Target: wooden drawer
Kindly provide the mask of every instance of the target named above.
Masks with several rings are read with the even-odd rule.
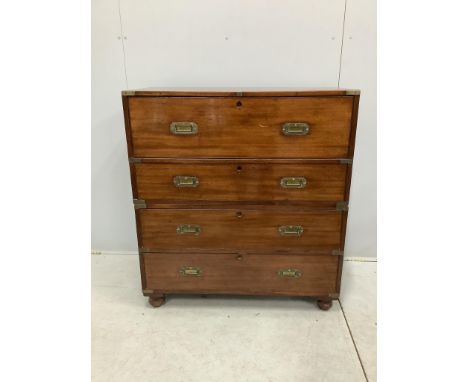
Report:
[[[353,96],[292,97],[145,97],[134,96],[128,99],[129,115],[129,145],[130,155],[136,157],[163,157],[167,158],[184,157],[202,158],[217,157],[222,158],[239,157],[288,158],[342,158],[351,155],[349,150],[353,104]],[[282,128],[284,123],[308,123],[310,129],[306,135],[284,135]],[[181,128],[182,135],[174,134],[170,128],[172,122],[194,122],[197,126],[197,134],[189,135],[186,128]]]
[[[341,164],[337,161],[324,164],[313,161],[309,162],[290,163],[266,161],[249,162],[239,161],[211,161],[197,162],[189,161],[183,162],[179,161],[167,162],[162,161],[154,163],[135,163],[132,170],[134,174],[134,195],[135,199],[166,201],[260,201],[264,200],[275,201],[308,201],[315,202],[344,200],[348,164]],[[181,179],[180,176],[189,176],[189,179]]]
[[[327,296],[337,291],[337,278],[339,262],[337,257],[329,256],[266,255],[200,254],[163,254],[149,253],[142,255],[143,259],[144,279],[145,289],[151,290],[155,293],[223,293],[267,295],[273,294],[278,295]]]
[[[260,210],[245,208],[241,209],[137,209],[137,216],[139,227],[139,243],[143,252],[197,252],[204,253],[211,252],[216,253],[259,252],[276,253],[283,252],[316,254],[320,253],[329,254],[341,248],[342,213],[335,211],[298,210],[296,211],[269,209]]]

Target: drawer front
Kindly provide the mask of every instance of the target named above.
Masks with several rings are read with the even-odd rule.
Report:
[[[276,201],[340,201],[344,199],[347,169],[347,165],[339,164],[289,164],[267,163],[240,163],[235,161],[219,163],[139,163],[134,165],[135,179],[138,199],[168,201],[259,201],[263,200]]]
[[[326,295],[336,292],[336,286],[338,267],[338,258],[331,256],[264,255],[202,254],[163,254],[149,253],[143,255],[146,284],[146,288],[162,292],[206,292],[248,294],[266,294],[315,296]]]
[[[304,211],[292,212],[273,210],[237,209],[137,209],[137,216],[140,229],[139,236],[139,244],[148,252],[214,252],[218,253],[249,252],[259,252],[263,251],[274,252],[329,253],[340,248],[342,213],[334,211]]]
[[[154,97],[130,97],[129,102],[129,114],[134,157],[192,157],[197,158],[212,157],[317,158],[339,158],[347,156],[350,137],[353,96],[341,97],[286,97],[252,98]]]

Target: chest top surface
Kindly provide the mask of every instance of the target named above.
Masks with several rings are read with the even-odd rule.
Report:
[[[209,87],[191,88],[179,87],[181,88],[173,87],[162,88],[156,87],[142,89],[128,90],[121,91],[123,96],[148,96],[153,97],[157,96],[170,97],[230,97],[264,97],[269,96],[273,97],[327,96],[340,96],[359,95],[361,91],[354,89],[328,88],[279,88],[241,87],[237,88]]]

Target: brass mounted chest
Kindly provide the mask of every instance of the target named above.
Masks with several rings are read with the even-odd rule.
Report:
[[[359,92],[352,90],[258,90],[149,89],[122,92],[131,177],[136,218],[143,291],[154,307],[164,303],[164,296],[171,293],[285,295],[311,296],[318,299],[320,308],[327,310],[339,295],[359,98]]]

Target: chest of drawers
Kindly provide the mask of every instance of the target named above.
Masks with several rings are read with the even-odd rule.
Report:
[[[146,89],[122,92],[129,161],[136,219],[143,293],[153,307],[163,304],[167,294],[232,294],[305,296],[317,298],[319,308],[326,310],[339,295],[359,98],[359,90],[330,90],[294,89],[289,90],[229,89],[220,90],[198,89]]]

